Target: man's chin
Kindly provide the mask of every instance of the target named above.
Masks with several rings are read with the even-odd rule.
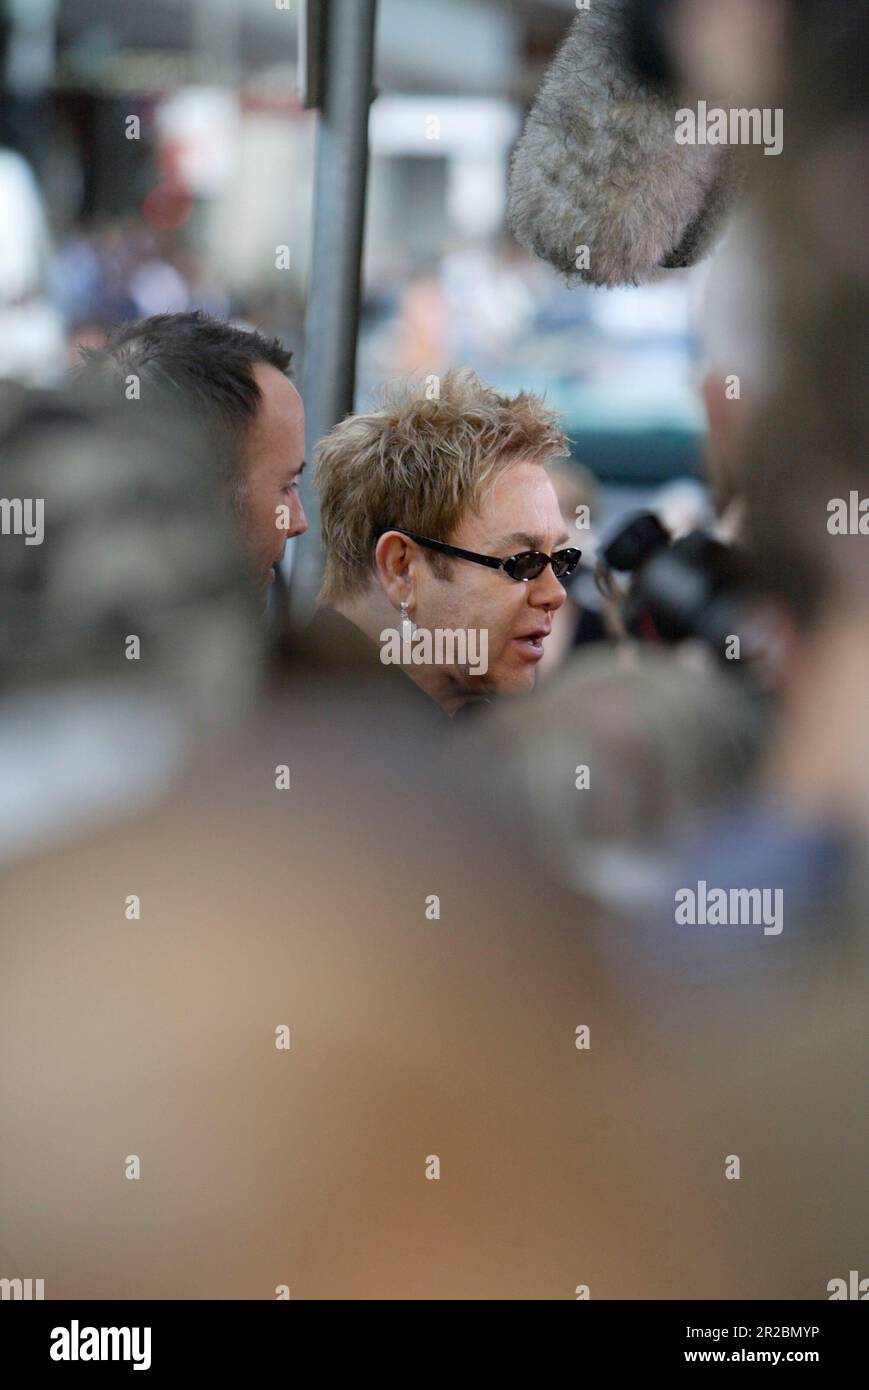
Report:
[[[512,668],[494,672],[490,669],[487,684],[491,695],[498,697],[516,696],[530,693],[535,687],[537,679],[537,664],[524,663],[520,669]]]

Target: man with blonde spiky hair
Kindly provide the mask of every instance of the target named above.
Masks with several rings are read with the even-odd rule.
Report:
[[[546,464],[565,453],[566,442],[555,417],[539,397],[523,392],[511,398],[483,385],[472,370],[448,372],[434,390],[405,387],[387,394],[382,408],[345,419],[318,445],[316,478],[326,561],[320,600],[380,647],[381,662],[396,665],[449,716],[468,702],[531,690],[555,612],[566,599],[561,582],[576,570],[581,552],[570,547]]]

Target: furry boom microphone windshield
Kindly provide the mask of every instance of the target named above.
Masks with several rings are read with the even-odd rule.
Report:
[[[675,138],[677,101],[635,76],[628,59],[625,26],[626,0],[593,0],[589,10],[579,12],[543,80],[513,158],[510,191],[510,221],[516,240],[573,280],[604,286],[641,283],[660,270],[690,266],[709,251],[721,230],[736,184],[731,149],[719,146],[677,144]]]

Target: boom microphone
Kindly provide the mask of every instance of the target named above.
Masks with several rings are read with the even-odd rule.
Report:
[[[675,139],[677,98],[668,86],[658,86],[639,75],[630,58],[633,38],[631,0],[591,0],[590,7],[578,14],[544,78],[513,157],[510,188],[510,221],[516,240],[552,264],[568,278],[603,286],[638,284],[661,270],[691,265],[712,249],[737,186],[732,149],[721,145],[679,145]]]

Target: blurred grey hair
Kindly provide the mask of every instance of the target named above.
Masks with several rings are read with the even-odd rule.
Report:
[[[0,447],[3,453],[2,490],[7,496],[42,499],[46,529],[42,545],[26,545],[8,537],[0,548],[0,583],[4,596],[0,641],[0,688],[9,693],[27,688],[60,689],[71,683],[118,683],[127,691],[155,688],[174,698],[197,724],[245,707],[258,676],[261,645],[257,599],[247,575],[237,530],[220,505],[214,461],[192,421],[161,404],[159,411],[96,387],[66,393],[33,392],[7,384],[0,387]],[[140,638],[142,661],[127,661],[124,643],[131,634]]]
[[[564,882],[583,878],[599,856],[611,852],[648,856],[696,815],[726,803],[747,784],[763,747],[767,722],[764,706],[739,680],[713,669],[697,669],[675,655],[636,651],[618,653],[607,651],[577,654],[567,669],[536,697],[498,712],[500,729],[496,737],[520,797],[526,805],[539,854]],[[590,771],[588,788],[576,789],[576,769],[584,765]],[[584,886],[594,889],[590,871]]]
[[[589,10],[579,12],[545,76],[513,158],[510,191],[510,222],[517,241],[552,264],[570,280],[605,286],[641,283],[662,268],[688,267],[703,257],[717,238],[736,186],[732,153],[727,147],[677,145],[675,138],[676,99],[645,84],[630,68],[623,29],[626,0],[594,0]],[[588,246],[589,268],[577,267],[578,247]]]

